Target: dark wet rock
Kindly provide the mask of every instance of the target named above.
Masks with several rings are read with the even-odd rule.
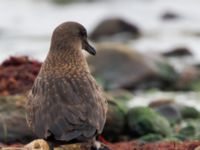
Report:
[[[105,139],[111,141],[118,141],[120,137],[119,137],[122,133],[124,129],[125,121],[125,114],[123,110],[118,105],[115,101],[109,100],[108,103],[108,110],[107,114],[106,123],[102,134]]]
[[[181,106],[177,104],[172,100],[159,100],[155,101],[148,105],[161,115],[165,117],[171,124],[174,124],[180,121],[181,121],[182,117],[181,115],[180,108]]]
[[[162,20],[174,20],[179,18],[181,17],[177,14],[173,12],[169,11],[167,12],[165,12],[161,17]]]
[[[149,74],[153,74],[153,72],[144,61],[144,57],[140,54],[122,45],[113,44],[104,44],[102,45],[98,45],[97,48],[98,52],[95,58],[89,56],[88,59],[87,59],[92,73],[95,77],[98,80],[103,81],[102,83],[104,88],[107,89],[114,89],[125,88],[131,86],[133,86],[133,84],[142,80],[144,80],[140,78]]]
[[[106,90],[117,89],[130,89],[128,90],[136,89],[140,89],[157,88],[166,89],[173,85],[177,75],[173,67],[163,60],[165,59],[158,60],[154,60],[145,55],[143,55],[123,45],[117,44],[101,44],[96,46],[98,52],[96,56],[94,57],[89,56],[87,60],[89,64],[91,72]]]
[[[163,138],[164,137],[159,134],[148,134],[146,135],[145,135],[139,138],[140,141],[145,142],[157,142],[162,140]]]
[[[187,67],[184,69],[182,71],[179,75],[179,77],[176,82],[175,85],[176,85],[176,89],[181,90],[197,90],[197,92],[200,88],[199,89],[200,85],[199,87],[200,83],[199,85],[200,81],[199,83],[200,72],[198,68],[194,66],[191,66]]]
[[[29,142],[35,138],[35,137],[28,127],[26,122],[25,113],[25,107],[24,109],[25,101],[25,97],[23,96],[1,96],[0,99],[0,143],[25,143]]]
[[[194,119],[197,118],[195,119],[199,118],[200,114],[200,113],[196,108],[188,106],[184,106],[181,110],[182,117],[185,119],[191,118],[189,119]]]
[[[158,76],[161,78],[160,81],[160,83],[161,81],[163,85],[161,86],[163,86],[162,89],[166,89],[165,88],[167,89],[170,88],[168,89],[173,88],[170,86],[174,86],[174,84],[178,77],[178,73],[175,70],[173,66],[172,66],[166,61],[165,60],[163,57],[161,57],[157,60],[155,60],[157,59],[153,60],[153,62],[155,66]]]
[[[127,122],[129,130],[129,134],[130,134],[133,136],[141,136],[149,134],[159,134],[163,136],[167,136],[171,134],[171,130],[169,122],[163,117],[157,113],[157,112],[152,109],[148,107],[136,107],[131,109],[130,109],[127,115]]]
[[[198,66],[194,65],[195,66],[191,66],[186,68],[181,72],[179,80],[177,80],[177,87],[181,88],[185,90],[195,91],[199,91],[200,89],[200,68]]]
[[[196,137],[200,137],[200,120],[198,119],[193,120],[195,119],[189,119],[191,120],[186,120],[182,123],[182,127],[179,133],[180,134],[186,137],[191,140],[191,139],[195,139]]]
[[[8,144],[15,143],[26,143],[36,138],[27,126],[25,117],[23,115],[23,117],[19,115],[12,115],[14,116],[5,117],[1,117],[0,122],[0,130],[1,134],[0,137],[0,142]]]
[[[174,100],[172,99],[158,99],[160,100],[156,100],[149,103],[149,107],[154,108],[161,106],[170,104],[174,103]]]
[[[96,41],[110,41],[114,40],[121,41],[125,41],[133,39],[140,37],[141,33],[138,27],[122,19],[118,18],[110,18],[112,19],[107,19],[100,22],[90,35],[91,40]]]
[[[195,65],[194,63],[194,67],[195,67],[199,69],[200,69],[200,63],[196,63]]]
[[[179,47],[177,48],[176,48],[170,51],[163,53],[163,56],[170,57],[174,57],[187,56],[191,56],[192,54],[190,50],[188,48],[184,47]]]

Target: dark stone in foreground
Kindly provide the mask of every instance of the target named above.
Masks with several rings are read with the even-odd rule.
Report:
[[[161,115],[165,117],[171,124],[174,124],[180,122],[182,118],[181,114],[180,109],[181,106],[176,103],[175,102],[174,100],[166,99],[160,99],[162,100],[157,100],[150,103],[149,106],[152,108]]]
[[[20,96],[1,96],[0,99],[0,143],[9,144],[20,143],[24,143],[24,144],[29,142],[36,138],[36,137],[32,132],[28,126],[26,120],[25,109],[26,97],[22,95]],[[105,127],[105,137],[109,136],[111,135],[107,133],[114,133],[115,138],[119,138],[119,133],[123,130],[124,124],[124,113],[122,109],[114,102],[115,103],[109,103],[108,118],[107,124]]]
[[[106,140],[114,142],[117,141],[119,141],[120,136],[122,133],[124,129],[125,123],[125,114],[118,104],[114,101],[109,100],[108,102],[109,106],[108,104],[108,110],[107,114],[106,123],[102,134],[106,139]]]
[[[188,119],[186,120],[185,120],[182,122],[179,134],[185,136],[187,140],[200,140],[200,120],[198,119]]]
[[[193,107],[188,106],[184,106],[181,110],[182,117],[185,119],[190,119],[188,118],[192,119],[190,118],[196,119],[194,118],[198,119],[200,115],[200,112],[196,109]]]
[[[9,96],[5,97],[0,97],[0,143],[5,143],[9,144],[14,143],[27,143],[34,139],[35,137],[29,128],[28,128],[25,117],[25,107],[24,109],[25,101],[25,96]]]
[[[187,48],[183,47],[179,47],[177,48],[176,48],[170,51],[163,53],[164,56],[169,57],[173,57],[171,56],[175,57],[186,56],[191,56],[192,55],[191,51]]]
[[[160,116],[157,112],[150,108],[146,107],[137,107],[130,109],[127,115],[127,122],[129,130],[129,134],[135,137],[139,136],[139,137],[144,135],[151,134],[159,134],[163,136],[167,136],[171,135],[171,128],[169,123],[164,117]]]

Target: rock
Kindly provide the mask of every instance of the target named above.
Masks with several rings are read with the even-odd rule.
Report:
[[[5,143],[9,144],[14,143],[25,143],[29,142],[35,138],[35,137],[27,125],[26,121],[25,112],[25,107],[24,109],[25,101],[25,97],[23,96],[1,96],[0,99],[0,143]]]
[[[187,140],[197,139],[195,138],[200,137],[200,120],[198,119],[193,120],[195,119],[190,119],[188,120],[184,120],[186,121],[182,122],[182,128],[180,130],[179,134],[183,135],[183,136],[187,137]]]
[[[197,91],[197,93],[200,89],[200,70],[198,66],[194,65],[195,66],[190,66],[185,68],[180,74],[179,80],[178,78],[176,85],[178,86],[176,87],[183,90],[192,91]]]
[[[163,91],[165,89],[173,90],[171,89],[174,88],[175,81],[176,81],[178,77],[178,73],[175,71],[174,67],[169,64],[163,57],[159,57],[157,60],[153,60],[153,64],[155,65],[155,68],[157,72],[157,74],[160,78],[160,80],[161,81],[157,80],[162,83],[162,87]]]
[[[187,48],[183,47],[179,47],[177,48],[176,48],[170,51],[163,53],[163,56],[170,57],[175,57],[188,56],[192,56],[192,55],[191,51]]]
[[[189,140],[189,138],[193,137],[195,134],[195,129],[196,127],[191,124],[185,127],[180,130],[180,134],[185,135],[183,136],[187,137],[187,140]]]
[[[187,118],[194,119],[198,119],[200,115],[200,113],[196,108],[188,106],[184,106],[181,110],[182,117],[185,119],[189,119]]]
[[[169,12],[165,12],[161,17],[162,20],[174,20],[180,18],[180,16],[173,12],[167,11]]]
[[[102,135],[107,139],[105,140],[114,141],[118,141],[124,129],[125,121],[125,114],[123,110],[119,107],[117,103],[111,100],[109,100],[108,103],[108,110],[107,115],[106,122]]]
[[[160,99],[150,102],[148,106],[152,108],[155,108],[161,106],[170,104],[174,103],[174,100],[172,99]]]
[[[163,89],[170,88],[170,85],[174,84],[177,75],[173,68],[162,59],[162,62],[157,60],[154,61],[145,55],[143,55],[123,45],[119,44],[101,44],[96,46],[98,52],[96,56],[94,57],[89,56],[87,59],[91,72],[106,90],[121,89],[126,89],[130,90],[137,89],[160,88]]]
[[[163,136],[166,136],[171,135],[171,130],[169,122],[163,117],[161,116],[156,112],[152,109],[148,107],[137,107],[130,109],[127,115],[127,122],[129,130],[129,133],[133,136],[141,136],[149,134],[159,134]]]
[[[180,109],[181,106],[180,106],[173,101],[173,100],[164,99],[162,100],[158,100],[153,102],[148,105],[161,115],[165,117],[171,124],[174,124],[180,122],[182,118],[181,114]]]
[[[194,66],[190,66],[188,67],[187,67],[181,71],[181,72],[178,79],[177,80],[175,86],[176,84],[176,89],[181,90],[193,90],[198,91],[200,88],[199,88],[200,86],[199,85],[200,81],[199,83],[200,72],[198,68]]]
[[[141,77],[150,75],[154,73],[143,60],[144,59],[142,55],[122,45],[113,44],[101,44],[96,47],[98,52],[98,53],[95,57],[88,57],[88,61],[92,74],[96,77],[94,78],[100,79],[103,81],[103,85],[105,89],[112,89],[127,88],[134,85],[134,83],[138,82],[144,78],[141,79]]]
[[[106,138],[106,140],[113,142],[120,141],[126,141],[130,138],[125,134],[124,130],[125,124],[125,115],[128,111],[129,108],[127,103],[133,96],[131,93],[125,90],[119,89],[121,90],[116,90],[107,92],[106,95],[106,96],[108,100],[108,109],[107,118],[103,133],[102,135]]]
[[[141,33],[137,26],[134,25],[130,23],[125,21],[125,20],[118,18],[110,18],[112,19],[107,19],[100,22],[90,35],[90,39],[94,41],[111,41],[109,40],[125,41],[137,38],[141,36]]]
[[[31,150],[49,150],[50,149],[48,143],[45,141],[41,139],[37,139],[39,140],[35,140],[28,144],[23,147],[30,149]]]

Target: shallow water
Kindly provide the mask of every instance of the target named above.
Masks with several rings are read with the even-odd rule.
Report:
[[[94,27],[103,19],[109,17],[115,17],[117,16],[122,17],[139,26],[143,33],[143,37],[138,40],[129,42],[130,45],[139,51],[144,52],[157,52],[170,50],[172,48],[178,46],[185,46],[191,49],[194,54],[196,60],[200,61],[200,35],[200,11],[200,1],[194,0],[170,0],[166,1],[160,0],[127,0],[119,1],[121,0],[98,1],[90,3],[83,2],[75,3],[69,5],[61,6],[53,4],[46,0],[0,0],[0,42],[0,62],[10,55],[28,55],[36,59],[44,60],[46,54],[49,48],[50,35],[55,27],[62,22],[70,20],[80,22],[91,32]],[[165,11],[171,11],[179,15],[181,18],[173,21],[164,21],[159,18]]]

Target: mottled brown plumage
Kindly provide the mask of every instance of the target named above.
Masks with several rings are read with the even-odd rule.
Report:
[[[85,28],[80,24],[73,22],[66,22],[56,28],[53,33],[50,50],[45,61],[42,66],[40,71],[28,96],[27,111],[27,119],[28,123],[38,137],[54,143],[62,142],[81,141],[86,141],[91,139],[102,132],[106,118],[107,104],[106,100],[102,94],[101,90],[97,85],[90,73],[84,56],[82,53],[81,49],[85,49],[90,53],[94,55],[96,51],[87,43],[87,34]]]

